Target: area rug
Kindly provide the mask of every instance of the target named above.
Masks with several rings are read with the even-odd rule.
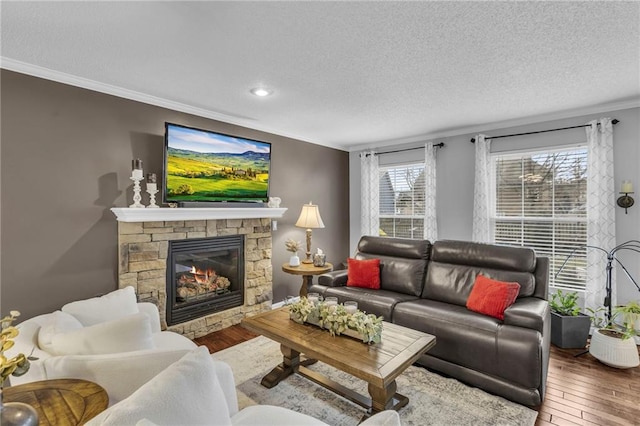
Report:
[[[273,405],[283,407],[309,415],[332,425],[358,425],[364,413],[363,408],[300,376],[292,375],[270,390],[260,384],[261,378],[283,360],[279,344],[265,337],[261,336],[244,343],[213,354],[212,358],[229,363],[234,373],[240,408],[257,404]],[[416,366],[410,366],[397,380],[398,391],[409,398],[409,404],[399,411],[402,424],[408,426],[443,425],[534,425],[538,413],[528,408],[463,384],[451,378],[446,378]],[[368,396],[366,382],[319,362],[309,367],[348,387]]]

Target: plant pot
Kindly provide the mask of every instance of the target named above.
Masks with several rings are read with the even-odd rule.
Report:
[[[584,348],[586,345],[591,324],[590,317],[581,313],[576,316],[569,316],[561,315],[555,312],[551,312],[551,343],[560,348],[568,349],[571,348]]]
[[[640,360],[634,339],[629,339],[623,340],[619,337],[614,337],[620,334],[612,330],[600,329],[593,333],[590,344],[589,353],[604,364],[617,368],[632,368],[640,365]]]

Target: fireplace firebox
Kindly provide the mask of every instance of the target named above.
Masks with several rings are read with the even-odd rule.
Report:
[[[233,235],[209,238],[169,241],[167,264],[167,325],[178,324],[210,314],[243,305],[244,301],[244,235]]]

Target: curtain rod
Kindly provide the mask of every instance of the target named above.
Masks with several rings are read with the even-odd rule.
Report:
[[[413,147],[415,148],[410,148],[398,150],[388,151],[376,153],[373,153],[373,155],[378,155],[394,153],[402,152],[407,151],[420,149],[424,149],[424,147]],[[433,145],[435,147],[442,148],[445,146],[444,141]],[[363,155],[369,156],[372,154],[368,153]],[[361,152],[360,157],[364,154],[362,154]]]
[[[528,135],[541,133],[557,131],[570,129],[579,128],[590,126],[589,124],[581,125],[546,130],[529,132],[516,134],[503,135],[499,136],[487,137],[484,139],[494,139],[518,136]],[[611,124],[615,124],[619,123],[619,120],[613,119]],[[475,144],[475,138],[471,138],[470,142]],[[598,124],[599,126],[599,121]]]

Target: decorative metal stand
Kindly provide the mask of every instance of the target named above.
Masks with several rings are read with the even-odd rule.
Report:
[[[134,174],[129,178],[134,182],[133,195],[133,201],[135,202],[128,207],[133,208],[145,208],[145,206],[140,203],[141,199],[142,199],[141,194],[141,189],[140,182],[144,179],[141,175],[139,177]]]

